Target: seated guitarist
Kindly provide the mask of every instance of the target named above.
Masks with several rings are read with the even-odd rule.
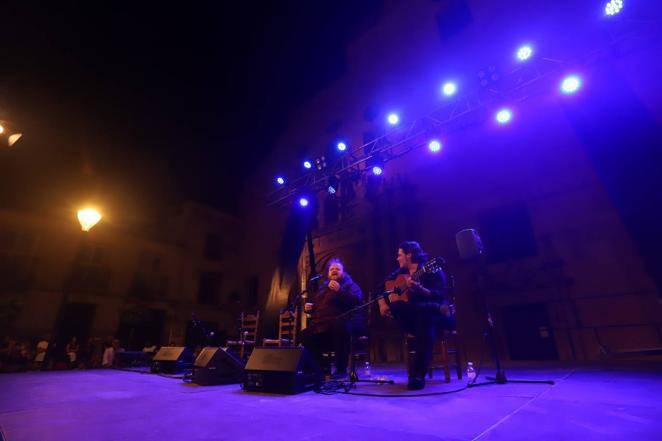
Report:
[[[432,271],[421,272],[428,260],[427,256],[418,243],[413,241],[406,241],[399,245],[397,260],[400,268],[387,278],[386,287],[397,291],[388,295],[388,299],[379,301],[380,312],[382,316],[393,317],[404,331],[415,336],[414,350],[415,354],[410,368],[408,386],[409,390],[419,390],[425,387],[425,377],[431,361],[433,345],[438,332],[445,328],[451,328],[453,325],[445,295],[445,288],[446,284],[444,272],[438,266]],[[402,284],[393,287],[397,282]],[[413,279],[418,276],[418,280]]]
[[[344,270],[342,262],[338,259],[331,259],[328,266],[327,277],[322,283],[320,289],[312,299],[312,303],[305,303],[305,313],[312,313],[312,322],[301,334],[301,340],[305,348],[312,352],[322,367],[324,352],[335,352],[335,360],[337,371],[334,377],[341,378],[347,375],[347,368],[350,349],[350,335],[360,329],[362,318],[362,313],[353,317],[345,316],[340,318],[336,317],[360,304],[362,297],[362,292],[360,288]]]

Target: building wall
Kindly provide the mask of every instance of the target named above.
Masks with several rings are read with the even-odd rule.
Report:
[[[181,345],[186,340],[187,326],[192,317],[210,324],[218,335],[232,335],[235,331],[235,318],[244,300],[247,283],[244,276],[233,274],[235,252],[227,253],[225,249],[238,249],[241,233],[238,221],[211,208],[194,204],[188,204],[169,219],[163,220],[150,230],[128,229],[102,221],[89,232],[81,232],[76,219],[55,219],[33,214],[0,211],[0,253],[3,257],[2,270],[4,274],[18,267],[12,262],[19,260],[18,266],[27,276],[21,286],[7,282],[2,285],[3,306],[13,301],[19,305],[18,311],[10,314],[2,330],[12,335],[33,338],[53,333],[64,304],[79,303],[95,305],[89,336],[109,337],[117,335],[127,310],[139,313],[149,310],[161,311],[164,317],[161,339],[162,345],[171,342]],[[212,287],[214,291],[208,301],[201,303],[199,294],[201,273],[224,274],[223,283]],[[223,239],[218,245],[219,256],[205,257],[205,239],[209,233]]]
[[[367,195],[365,179],[355,184],[356,198],[344,204],[342,221],[325,226],[320,208],[320,227],[315,233],[315,253],[323,258],[336,253],[347,261],[347,269],[366,291],[375,286],[393,267],[398,242],[408,239],[419,240],[430,253],[446,257],[449,271],[457,277],[458,327],[466,339],[471,358],[479,356],[484,319],[483,298],[487,295],[496,314],[501,336],[505,334],[501,312],[513,305],[543,304],[552,332],[540,331],[553,339],[560,359],[596,359],[604,352],[662,346],[661,299],[625,226],[555,95],[522,102],[517,120],[505,130],[482,123],[444,137],[444,151],[435,158],[420,150],[387,164],[384,180],[374,195]],[[590,30],[577,30],[578,44],[568,48],[559,43],[573,24],[560,8],[538,4],[524,5],[519,2],[463,2],[469,9],[469,20],[460,9],[455,18],[465,24],[453,32],[438,28],[437,17],[444,14],[449,2],[385,2],[381,18],[357,37],[348,50],[348,71],[298,109],[275,149],[258,170],[247,190],[249,204],[244,211],[247,227],[247,250],[261,250],[248,266],[259,275],[264,307],[289,209],[267,206],[275,175],[289,172],[292,178],[303,158],[319,157],[336,136],[344,135],[352,146],[361,145],[364,131],[379,131],[387,110],[399,110],[404,117],[425,115],[439,105],[438,87],[444,77],[462,72],[461,81],[476,81],[473,74],[489,63],[512,58],[512,50],[526,38],[539,38],[537,49],[552,57],[577,57],[596,41],[582,40]],[[482,232],[486,218],[512,206],[522,207],[530,223],[536,252],[530,256],[487,264],[484,290],[476,290],[477,269],[459,259],[454,241],[455,232],[471,226]],[[632,68],[660,55],[660,49],[650,46],[618,55],[611,62],[658,122],[661,116],[659,86],[649,70]],[[391,325],[376,319],[378,352],[382,358],[396,358],[400,339]],[[372,121],[365,118],[366,109],[376,105],[377,115]],[[589,4],[572,16],[587,17]],[[509,354],[507,340],[499,338],[504,353]],[[322,208],[325,195],[319,195],[318,203]]]

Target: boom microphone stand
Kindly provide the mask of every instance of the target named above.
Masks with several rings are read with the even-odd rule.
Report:
[[[486,376],[487,381],[479,383],[470,383],[467,387],[475,387],[493,384],[524,383],[531,384],[554,384],[554,380],[508,380],[504,371],[501,366],[500,357],[495,336],[495,328],[493,316],[489,303],[488,295],[484,291],[483,287],[484,283],[485,265],[485,253],[478,233],[472,229],[466,229],[456,233],[456,242],[461,258],[465,260],[473,260],[478,262],[478,295],[484,300],[487,324],[484,335],[487,343],[492,351],[494,358],[496,369],[495,377]]]

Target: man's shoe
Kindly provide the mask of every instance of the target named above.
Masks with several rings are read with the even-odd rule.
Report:
[[[409,390],[420,390],[424,388],[425,386],[425,378],[423,377],[415,377],[413,376],[409,378],[408,384],[407,386]]]

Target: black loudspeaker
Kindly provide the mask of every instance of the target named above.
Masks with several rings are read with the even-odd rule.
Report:
[[[296,394],[311,390],[321,383],[323,379],[323,373],[310,354],[301,347],[283,347],[263,348],[258,347],[254,349],[246,365],[244,376],[243,388],[247,391],[265,392],[285,394]]]
[[[210,385],[240,383],[243,379],[244,366],[243,362],[230,353],[227,348],[211,347],[205,347],[199,354],[194,363],[192,382],[201,385]]]
[[[193,359],[193,353],[187,347],[179,346],[177,347],[163,347],[154,355],[152,364],[151,371],[155,373],[178,374],[192,367]]]
[[[475,229],[464,229],[457,233],[456,234],[456,242],[460,257],[464,260],[476,259],[483,254],[484,250],[480,237]]]

